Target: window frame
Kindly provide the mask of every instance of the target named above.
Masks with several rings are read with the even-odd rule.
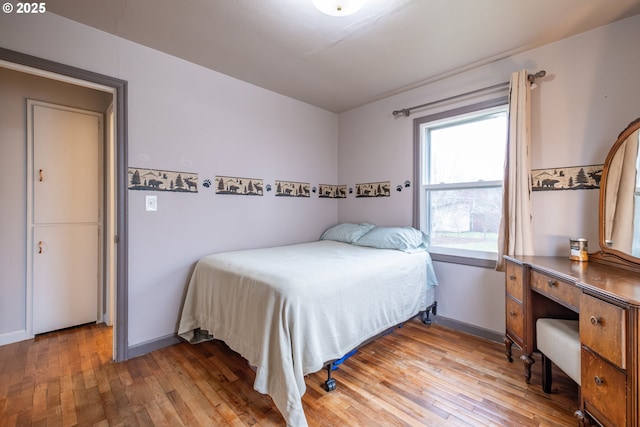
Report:
[[[426,198],[425,191],[429,184],[423,184],[425,175],[427,171],[423,169],[423,160],[425,156],[421,129],[424,124],[448,119],[498,107],[505,107],[508,115],[508,94],[488,100],[425,116],[414,119],[414,168],[413,215],[413,227],[422,229],[422,219],[421,214],[426,208]],[[467,251],[460,249],[454,249],[444,250],[438,247],[438,252],[431,254],[433,260],[451,263],[490,268],[495,268],[496,257],[492,257],[486,252]],[[483,181],[479,186],[487,188],[491,187],[495,188],[497,182],[502,186],[503,181]],[[437,189],[455,189],[459,184],[438,184]],[[466,184],[463,188],[470,188]]]

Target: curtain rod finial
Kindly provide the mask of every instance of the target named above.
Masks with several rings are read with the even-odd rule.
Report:
[[[403,109],[401,110],[394,110],[392,114],[393,114],[394,117],[396,117],[399,115],[403,115],[407,118],[410,114],[410,110],[408,109]]]
[[[534,83],[535,79],[540,78],[542,78],[546,76],[546,72],[545,70],[541,70],[533,74],[528,74],[527,76],[527,80],[532,84]]]

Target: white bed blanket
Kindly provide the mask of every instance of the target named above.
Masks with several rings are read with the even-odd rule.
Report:
[[[337,359],[368,339],[399,323],[404,322],[427,307],[427,286],[437,285],[429,253],[423,252],[410,254],[394,250],[377,249],[324,240],[316,242],[270,248],[221,253],[204,257],[197,263],[189,285],[178,332],[180,336],[191,342],[199,340],[194,330],[199,329],[226,343],[256,367],[255,390],[270,395],[289,426],[307,426],[301,399],[306,390],[304,376],[322,369],[326,362]]]

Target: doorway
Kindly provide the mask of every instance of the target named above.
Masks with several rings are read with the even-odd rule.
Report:
[[[27,224],[31,226],[27,244],[28,249],[27,270],[32,272],[33,335],[84,324],[103,321],[106,306],[98,295],[110,295],[113,291],[107,288],[103,291],[101,254],[103,245],[103,182],[104,173],[102,163],[104,118],[102,113],[27,99],[27,193]]]
[[[127,360],[128,356],[128,303],[127,299],[128,289],[128,275],[127,196],[127,82],[122,80],[53,62],[6,49],[0,47],[0,67],[68,83],[82,87],[94,89],[112,94],[113,106],[108,118],[113,120],[113,133],[105,139],[106,150],[112,157],[108,160],[112,165],[111,173],[105,173],[106,182],[103,188],[107,188],[112,200],[111,205],[105,207],[105,219],[106,227],[111,229],[110,234],[105,236],[105,244],[101,246],[106,259],[101,257],[103,264],[113,266],[109,275],[114,284],[113,308],[109,321],[113,326],[113,358],[117,361]],[[26,286],[24,298],[27,309],[24,331],[10,334],[16,341],[29,338],[33,333],[33,316],[31,304],[33,297],[33,290]]]

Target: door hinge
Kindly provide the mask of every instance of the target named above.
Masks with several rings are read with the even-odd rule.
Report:
[[[119,235],[115,235],[114,238],[114,243],[117,244],[119,243]]]

